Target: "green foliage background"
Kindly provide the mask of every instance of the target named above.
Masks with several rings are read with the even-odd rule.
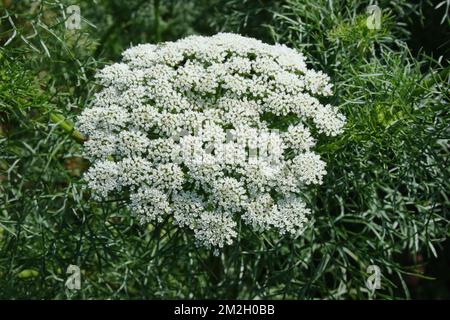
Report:
[[[449,60],[450,20],[448,16],[450,1],[377,1],[383,12],[381,30],[369,30],[366,25],[366,8],[370,1],[285,0],[281,1],[247,0],[148,0],[24,1],[1,0],[0,23],[0,298],[66,299],[79,298],[93,299],[204,298],[345,299],[450,298],[449,217]],[[94,202],[83,186],[82,172],[90,165],[80,157],[82,140],[70,129],[74,118],[89,103],[96,89],[93,77],[97,69],[120,58],[120,53],[133,44],[174,40],[190,34],[213,34],[219,31],[229,31],[255,37],[270,43],[279,42],[299,49],[307,55],[310,66],[328,72],[334,84],[335,94],[330,100],[348,117],[345,133],[337,138],[320,140],[318,150],[327,163],[328,176],[309,201],[315,216],[315,225],[300,239],[280,238],[275,234],[256,234],[242,226],[239,239],[219,257],[214,257],[208,250],[195,248],[191,233],[175,229],[168,221],[154,226],[142,227],[130,216],[121,201]],[[82,290],[72,291],[65,288],[66,270],[71,263],[82,268]],[[80,5],[82,18],[81,30],[67,30],[64,25],[66,8],[72,4]],[[371,292],[366,288],[367,266],[377,264],[382,272],[382,289]],[[426,38],[431,31],[434,42]]]

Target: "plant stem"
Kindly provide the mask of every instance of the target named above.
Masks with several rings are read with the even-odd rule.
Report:
[[[158,43],[161,41],[160,19],[160,0],[154,0],[154,26],[155,38],[155,42]]]
[[[80,143],[82,143],[87,140],[86,139],[81,133],[74,129],[73,125],[66,121],[63,116],[54,113],[50,113],[50,118],[52,122],[56,123],[59,127],[65,131],[70,134],[73,139]]]

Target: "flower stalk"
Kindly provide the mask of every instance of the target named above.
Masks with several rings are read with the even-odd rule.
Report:
[[[87,140],[80,132],[75,129],[73,125],[68,122],[64,117],[55,113],[50,113],[50,120],[56,124],[63,130],[69,134],[76,141],[80,143],[82,143],[86,141]]]

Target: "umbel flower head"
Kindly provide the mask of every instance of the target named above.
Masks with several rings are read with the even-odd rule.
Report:
[[[269,45],[255,39],[227,33],[222,33],[211,37],[193,36],[174,42],[138,45],[123,52],[123,62],[106,67],[96,75],[102,88],[96,95],[91,106],[83,111],[78,120],[78,129],[90,138],[84,145],[84,154],[93,164],[84,176],[88,186],[99,199],[119,195],[127,198],[129,209],[144,223],[159,222],[167,218],[178,226],[191,229],[198,243],[216,249],[232,243],[237,234],[236,227],[239,220],[258,231],[273,229],[282,234],[301,235],[308,223],[310,212],[303,200],[309,186],[321,183],[325,172],[325,164],[313,150],[316,142],[312,134],[336,135],[341,132],[346,118],[334,106],[320,104],[318,97],[332,95],[328,75],[307,68],[303,55],[283,45]]]

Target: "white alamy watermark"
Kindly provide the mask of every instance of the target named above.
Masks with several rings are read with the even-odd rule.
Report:
[[[68,16],[65,22],[65,27],[69,30],[81,29],[81,11],[79,6],[77,5],[72,5],[68,7],[67,6],[66,12]]]
[[[367,273],[371,275],[366,279],[366,287],[373,292],[376,290],[381,289],[381,270],[379,266],[375,265],[369,265],[366,270]]]
[[[65,286],[70,290],[80,290],[81,288],[81,272],[80,268],[76,265],[69,265],[66,271],[67,274],[70,274],[65,283]]]
[[[367,28],[372,30],[375,29],[381,29],[381,21],[382,13],[380,8],[376,5],[369,5],[366,9],[367,14],[369,15],[366,21]]]
[[[251,163],[256,163],[259,161],[263,161],[270,165],[276,165],[280,164],[283,149],[279,149],[283,142],[279,129],[269,129],[261,130],[253,128],[248,132],[243,133],[233,129],[226,129],[223,134],[215,137],[211,137],[210,141],[206,142],[203,141],[205,130],[207,133],[208,127],[194,129],[192,133],[184,129],[175,131],[171,138],[181,145],[186,146],[183,156],[188,156],[197,163],[208,163],[212,160],[208,155],[214,155],[215,161],[223,162],[244,161]],[[183,140],[184,137],[188,138],[187,142],[192,141],[191,138],[198,138],[202,143],[202,150],[198,149],[195,144],[191,145]],[[180,156],[178,159],[173,160],[180,163],[185,159]]]

